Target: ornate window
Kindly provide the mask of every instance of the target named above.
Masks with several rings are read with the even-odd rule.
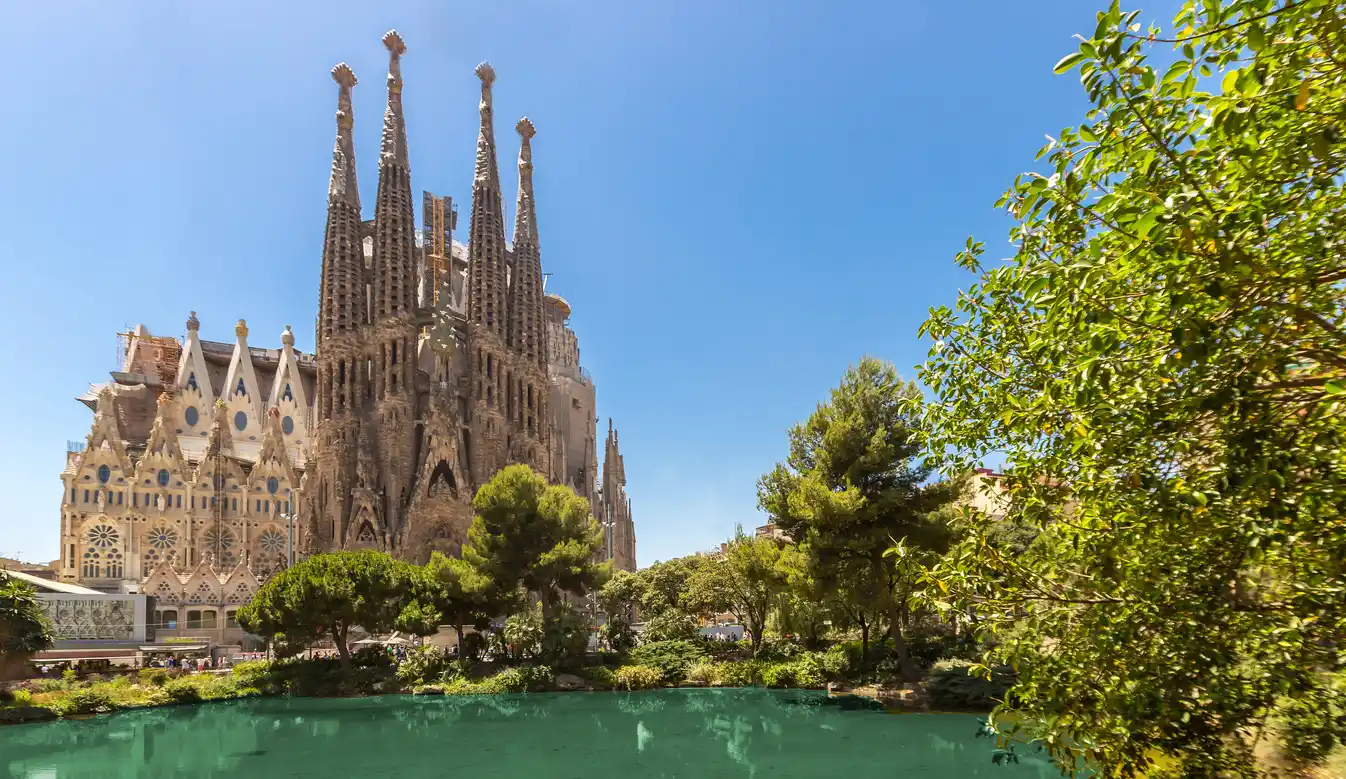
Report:
[[[110,479],[110,467],[107,465],[101,465],[97,470],[98,482],[106,484]]]
[[[236,540],[234,535],[229,529],[221,527],[211,527],[206,530],[203,539],[203,552],[214,555],[218,565],[222,568],[231,567],[237,564]]]
[[[275,476],[268,478],[266,484],[268,492],[273,495],[276,494],[279,489],[279,481]]]
[[[291,389],[291,385],[287,383],[282,394],[282,399],[293,400],[293,395]]]
[[[90,528],[86,533],[81,568],[81,575],[86,578],[119,578],[123,570],[122,556],[119,548],[121,539],[119,530],[113,525],[106,523],[100,523]]]
[[[160,469],[157,474],[156,478],[160,487],[166,487],[170,484],[171,475],[169,469]]]
[[[188,426],[195,426],[199,420],[199,413],[197,408],[193,406],[189,406],[184,413],[185,421]]]
[[[191,389],[195,390],[199,389],[198,385],[197,380],[194,373],[190,373],[188,378],[187,385]],[[191,424],[195,424],[193,421]]]
[[[156,526],[149,531],[145,538],[145,549],[142,556],[147,564],[147,569],[166,559],[176,547],[178,542],[178,535],[175,529],[165,526]]]
[[[283,554],[287,545],[286,535],[274,528],[269,528],[263,532],[259,538],[259,546],[263,553],[278,555]]]
[[[375,543],[375,536],[372,528],[368,522],[362,524],[357,537],[357,542],[363,544],[371,544]]]
[[[246,412],[240,411],[235,414],[234,423],[237,430],[242,431],[247,427],[248,418]]]
[[[238,381],[235,391],[235,395],[246,395],[246,389],[244,379],[240,378]]]
[[[289,435],[293,434],[294,430],[294,423],[293,418],[289,416],[285,416],[282,420],[281,426],[284,434]],[[287,393],[288,391],[288,384],[287,386]]]

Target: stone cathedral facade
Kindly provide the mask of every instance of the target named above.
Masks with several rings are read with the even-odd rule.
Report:
[[[331,71],[338,85],[337,125],[320,273],[315,355],[298,353],[288,327],[277,350],[251,348],[246,324],[239,319],[233,344],[202,340],[194,313],[184,340],[152,336],[143,326],[127,334],[122,369],[80,399],[96,411],[87,441],[70,447],[63,476],[61,578],[106,590],[143,591],[158,595],[161,608],[235,607],[294,554],[373,547],[421,563],[435,550],[458,553],[473,516],[471,498],[504,465],[523,462],[588,499],[605,532],[603,556],[619,568],[635,570],[635,536],[616,431],[610,422],[599,472],[595,383],[581,364],[568,302],[544,289],[531,146],[535,131],[529,119],[519,120],[518,188],[511,242],[507,240],[491,98],[495,72],[485,62],[475,70],[481,84],[480,119],[467,244],[455,241],[452,199],[422,192],[422,230],[417,231],[403,108],[402,38],[393,31],[384,37],[389,64],[373,219],[365,220],[356,175],[352,93],[357,77],[344,63]]]

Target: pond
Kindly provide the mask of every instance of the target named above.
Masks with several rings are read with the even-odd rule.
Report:
[[[688,689],[630,693],[566,693],[503,696],[445,697],[386,696],[357,699],[272,698],[132,711],[97,718],[0,728],[0,775],[37,779],[215,777],[340,779],[344,778],[470,776],[497,779],[591,779],[651,777],[798,779],[817,777],[864,779],[871,777],[1041,779],[1060,776],[1040,753],[1022,749],[1019,765],[993,765],[991,739],[976,737],[980,718],[961,714],[892,714],[866,706],[842,705],[822,693],[749,689]]]

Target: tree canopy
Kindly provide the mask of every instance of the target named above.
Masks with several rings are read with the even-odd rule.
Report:
[[[601,548],[601,533],[591,514],[589,503],[564,485],[553,485],[525,464],[506,466],[478,490],[473,502],[476,513],[462,557],[492,580],[500,591],[509,592],[520,587],[537,596],[548,610],[565,593],[582,596],[600,586],[608,574],[610,566],[593,562]]]
[[[436,632],[440,616],[434,605],[435,589],[424,569],[380,552],[366,550],[314,555],[272,577],[238,613],[238,621],[248,632],[279,639],[292,646],[307,644],[325,635],[333,641],[344,665],[350,662],[348,639],[354,626],[376,634],[396,630],[424,636]]]
[[[908,676],[917,676],[901,630],[906,618],[905,602],[910,582],[900,579],[891,558],[884,555],[895,539],[905,539],[921,548],[938,548],[947,543],[946,528],[928,516],[954,496],[945,485],[928,483],[931,471],[924,463],[917,433],[920,390],[899,378],[891,365],[870,357],[849,368],[840,384],[806,421],[789,430],[789,457],[759,480],[759,506],[808,551],[812,575],[823,585],[845,596],[845,604],[862,612],[872,610],[886,614],[899,661]]]
[[[1172,757],[1168,771],[1185,776],[1253,775],[1255,741],[1279,706],[1325,711],[1335,693],[1323,673],[1342,669],[1346,632],[1346,405],[1346,331],[1342,330],[1346,204],[1342,175],[1346,157],[1346,36],[1339,3],[1323,0],[1190,0],[1168,31],[1141,28],[1139,16],[1114,4],[1056,71],[1077,73],[1092,106],[1080,125],[1062,130],[1041,150],[1042,170],[1022,175],[999,202],[1012,216],[1012,258],[983,266],[984,245],[970,238],[958,262],[981,276],[950,308],[934,308],[923,329],[935,342],[920,376],[939,398],[926,409],[927,446],[953,473],[1003,455],[1009,472],[1011,518],[1039,534],[1013,556],[991,541],[992,518],[969,513],[959,528],[965,537],[929,575],[926,592],[937,607],[969,609],[997,642],[985,662],[1013,664],[1020,674],[1005,712],[1064,764],[1086,757],[1106,776],[1131,777],[1151,770],[1155,754]]]

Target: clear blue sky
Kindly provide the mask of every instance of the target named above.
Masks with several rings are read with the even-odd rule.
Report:
[[[754,480],[785,454],[786,428],[809,413],[850,364],[867,353],[889,360],[910,377],[928,347],[914,335],[929,306],[948,303],[970,279],[951,260],[969,233],[987,241],[991,256],[1007,256],[1006,221],[991,205],[1050,132],[1079,121],[1086,105],[1076,78],[1050,73],[1078,32],[1091,32],[1103,0],[814,2],[779,0],[444,2],[80,2],[0,4],[0,312],[6,365],[0,388],[0,554],[47,561],[56,557],[64,442],[85,437],[92,414],[72,398],[116,367],[116,331],[139,322],[161,335],[182,335],[188,310],[197,310],[205,339],[230,340],[235,319],[247,318],[254,345],[277,346],[284,324],[294,324],[299,348],[311,352],[336,95],[328,69],[345,60],[362,80],[355,93],[357,159],[367,217],[373,201],[387,59],[380,35],[396,27],[410,46],[403,65],[413,188],[468,198],[477,124],[475,64],[488,58],[496,68],[497,132],[508,206],[513,204],[518,116],[532,117],[542,258],[552,289],[570,300],[584,363],[596,377],[602,425],[612,415],[620,431],[643,565],[712,546],[741,524],[758,525]],[[1169,22],[1178,0],[1152,0],[1141,19]]]

